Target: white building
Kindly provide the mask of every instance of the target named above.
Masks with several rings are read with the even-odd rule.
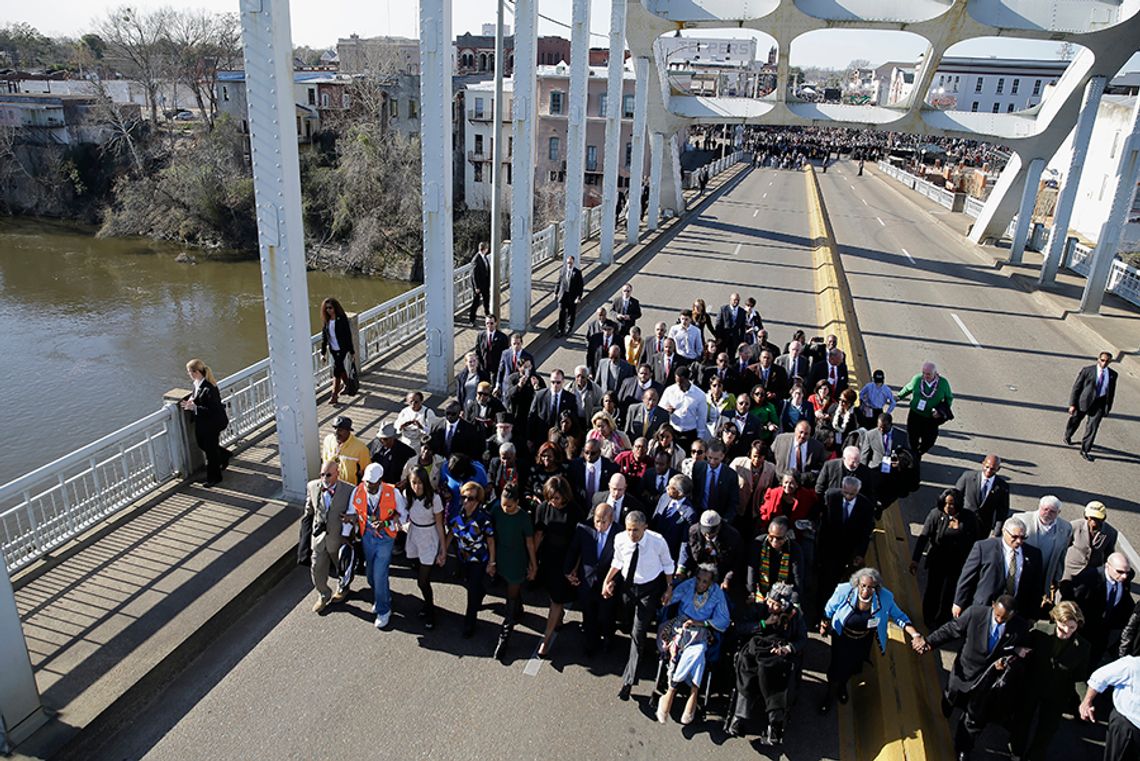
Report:
[[[1069,65],[1069,61],[957,57],[949,56],[942,59],[932,81],[928,101],[938,109],[990,113],[1009,113],[1033,108],[1043,102],[1047,86],[1056,83]]]
[[[680,66],[689,67],[704,65],[728,66],[739,68],[751,68],[756,60],[757,50],[757,41],[753,38],[724,38],[671,36],[659,38],[655,43],[656,53],[667,68]]]

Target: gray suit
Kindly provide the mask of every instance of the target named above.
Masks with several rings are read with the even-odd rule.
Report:
[[[795,444],[793,431],[776,435],[772,447],[773,457],[778,476],[782,478],[786,473],[796,470],[790,464]],[[809,476],[807,480],[812,483],[800,485],[813,485],[824,462],[826,455],[822,442],[814,438],[809,437],[806,443],[806,454],[800,472]]]
[[[342,540],[341,532],[343,515],[348,511],[354,486],[346,481],[336,481],[330,506],[326,510],[322,493],[322,480],[316,479],[307,484],[303,521],[312,520],[312,537],[311,574],[315,588],[324,600],[328,601],[333,596],[328,581],[330,567],[336,567]]]
[[[591,427],[590,421],[595,411],[601,408],[601,400],[603,393],[599,386],[592,381],[588,381],[584,388],[579,388],[576,382],[571,382],[564,390],[571,392],[577,400],[578,407],[577,412],[586,425],[587,429]]]
[[[1025,543],[1036,548],[1042,553],[1044,582],[1043,593],[1048,593],[1051,587],[1060,584],[1067,550],[1072,541],[1073,528],[1070,522],[1059,517],[1055,520],[1052,530],[1046,534],[1037,519],[1037,512],[1033,511],[1017,515],[1026,524],[1026,536]]]
[[[884,457],[888,457],[889,453],[885,450],[883,434],[877,427],[868,431],[862,440],[861,453],[861,461],[872,471],[880,471]],[[909,449],[909,443],[906,432],[892,425],[890,433],[890,442],[892,450],[898,447]]]
[[[649,414],[648,426],[643,426],[647,413],[644,403],[633,404],[629,409],[625,431],[632,439],[643,436],[651,439],[660,427],[670,421],[669,414],[659,406],[655,406]],[[643,427],[647,428],[643,435]]]
[[[610,391],[618,393],[624,380],[635,376],[636,372],[631,364],[622,359],[615,365],[608,357],[598,362],[595,381],[603,392]]]

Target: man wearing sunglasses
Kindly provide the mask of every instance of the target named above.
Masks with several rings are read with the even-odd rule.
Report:
[[[1001,595],[1007,594],[1015,597],[1018,613],[1029,619],[1038,618],[1041,613],[1044,576],[1042,555],[1039,550],[1026,543],[1027,528],[1022,519],[1012,516],[1003,523],[1001,536],[979,541],[972,547],[959,577],[952,612],[955,619],[970,605],[989,605]]]

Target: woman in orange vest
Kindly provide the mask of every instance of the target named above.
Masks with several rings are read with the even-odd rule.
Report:
[[[362,482],[356,487],[352,495],[351,510],[356,517],[359,532],[362,537],[368,582],[373,589],[374,601],[375,626],[380,630],[388,626],[391,610],[391,598],[389,586],[389,569],[395,538],[400,526],[409,522],[405,497],[391,484],[381,482],[385,471],[379,463],[371,463],[365,468]]]

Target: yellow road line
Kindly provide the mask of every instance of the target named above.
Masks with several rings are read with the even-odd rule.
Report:
[[[915,655],[905,643],[903,633],[892,626],[886,656],[872,655],[873,666],[864,670],[863,684],[850,687],[851,701],[838,711],[841,754],[843,761],[949,761],[953,756],[949,727],[940,710],[940,685],[936,657]],[[852,297],[813,167],[806,168],[805,176],[811,234],[814,244],[813,262],[818,322],[823,333],[836,333],[841,347],[847,347],[847,362],[852,387],[858,388],[870,378],[870,365]],[[879,569],[901,608],[915,620],[921,616],[921,598],[915,579],[910,575],[906,529],[897,506],[887,511],[876,528],[867,563]]]

